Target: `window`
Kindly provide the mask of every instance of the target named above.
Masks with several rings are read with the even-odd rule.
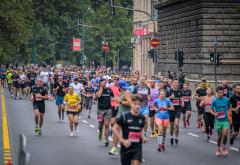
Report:
[[[158,10],[154,8],[156,4],[157,6],[158,2],[157,0],[152,0],[152,16],[154,20],[158,19]]]

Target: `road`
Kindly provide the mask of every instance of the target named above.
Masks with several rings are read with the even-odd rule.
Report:
[[[102,142],[97,141],[97,132],[96,109],[94,105],[92,118],[88,120],[85,112],[81,113],[79,128],[80,132],[78,136],[74,137],[69,137],[69,130],[67,121],[60,123],[57,122],[57,113],[54,101],[46,101],[46,112],[44,120],[43,132],[43,136],[36,136],[34,133],[34,125],[32,107],[31,101],[25,100],[13,100],[7,92],[5,92],[6,104],[6,111],[7,111],[12,153],[13,164],[17,164],[19,137],[19,133],[24,133],[27,138],[27,149],[31,155],[30,162],[31,165],[95,165],[93,164],[105,165],[120,164],[119,156],[111,156],[107,154],[110,149],[110,146],[106,148]],[[175,164],[182,165],[208,165],[212,164],[223,165],[228,164],[237,165],[240,161],[240,154],[237,150],[240,144],[238,139],[236,144],[231,148],[229,156],[225,157],[216,157],[215,154],[216,145],[214,144],[216,141],[216,134],[213,135],[211,142],[206,142],[206,137],[195,126],[196,114],[194,113],[191,120],[191,127],[187,129],[181,127],[179,141],[180,142],[178,146],[169,146],[169,135],[167,138],[167,147],[166,151],[161,153],[157,152],[157,139],[150,139],[143,147],[144,164],[149,165],[154,165],[158,164],[171,165]],[[2,142],[2,131],[1,133],[0,139]],[[2,120],[0,125],[2,128]],[[2,143],[0,146],[2,149]],[[1,154],[1,160],[3,159]]]

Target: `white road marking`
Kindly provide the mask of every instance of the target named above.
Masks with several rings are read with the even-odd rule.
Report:
[[[191,133],[186,133],[189,135],[194,137],[198,137],[196,138],[201,137],[197,135],[192,133]]]
[[[208,142],[215,144],[217,144],[217,142],[211,140]]]
[[[95,128],[95,126],[90,124],[89,126],[93,128]]]
[[[235,151],[239,152],[239,149],[232,147],[229,148]]]
[[[84,120],[81,121],[84,123],[88,123],[88,121]]]

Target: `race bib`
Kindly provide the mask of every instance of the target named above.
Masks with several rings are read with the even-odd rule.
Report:
[[[42,99],[42,97],[40,96],[36,96],[35,100],[36,98],[36,101],[41,101]]]
[[[184,96],[182,97],[184,102],[189,102],[190,101],[190,97],[188,96]]]
[[[103,115],[97,115],[97,121],[101,122],[102,120],[103,122]]]
[[[141,133],[139,132],[129,132],[128,139],[129,140],[132,142],[140,142]]]
[[[69,110],[71,111],[75,111],[77,107],[78,106],[69,106]]]
[[[218,112],[218,117],[216,118],[221,119],[222,119],[226,117],[225,112]]]
[[[165,111],[167,110],[162,107],[160,107],[158,111]]]
[[[224,89],[224,94],[227,94],[227,89]]]
[[[91,97],[91,93],[88,92],[87,95],[87,97]]]
[[[173,105],[176,106],[180,105],[180,100],[172,100]]]
[[[237,107],[240,108],[240,101],[237,101]]]

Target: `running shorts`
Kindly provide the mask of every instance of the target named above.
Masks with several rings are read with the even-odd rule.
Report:
[[[60,96],[56,96],[56,105],[62,105],[64,100],[64,97]]]
[[[45,112],[45,103],[33,103],[33,108],[34,110],[38,110],[39,112],[44,114]]]
[[[131,165],[131,161],[133,160],[137,160],[141,162],[142,162],[142,148],[134,148],[136,149],[131,149],[124,151],[121,150],[121,161],[122,165]]]
[[[223,121],[215,120],[215,125],[214,126],[217,131],[218,132],[222,131],[224,129],[229,129],[229,125],[228,121]]]
[[[97,120],[100,121],[107,120],[111,120],[112,114],[112,110],[110,109],[106,109],[108,110],[97,110]]]
[[[172,111],[169,111],[169,120],[170,122],[174,122],[176,118],[180,119],[181,115],[181,110],[174,109],[176,110]]]
[[[169,119],[161,119],[157,118],[155,119],[156,125],[160,125],[164,127],[168,127],[169,123]]]

